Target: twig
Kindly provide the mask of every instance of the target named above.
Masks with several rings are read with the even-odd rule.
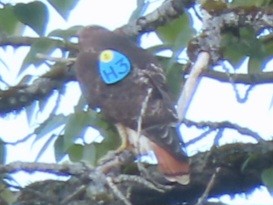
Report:
[[[86,190],[86,185],[81,185],[81,186],[77,188],[77,190],[70,195],[63,199],[60,203],[60,205],[64,205],[67,204],[75,198],[79,196],[81,194]]]
[[[117,153],[114,154],[116,155],[108,160],[104,161],[103,161],[101,165],[97,166],[96,169],[97,170],[101,172],[106,173],[112,168],[114,167],[118,167],[122,165],[123,164],[129,163],[134,160],[134,154],[128,150],[125,150],[121,152],[117,154]]]
[[[239,73],[228,73],[219,71],[211,70],[204,70],[201,75],[202,76],[206,77],[223,82],[229,83],[231,82],[235,84],[246,84],[251,85],[268,84],[272,84],[273,80],[273,72],[262,72],[249,74]],[[232,78],[232,82],[231,80]]]
[[[48,96],[55,90],[59,89],[66,83],[70,81],[76,80],[74,72],[69,66],[62,64],[55,64],[51,70],[40,77],[34,80],[31,85],[22,85],[11,87],[7,90],[0,90],[0,115],[8,113],[13,111],[17,111],[31,104],[33,101],[42,99]]]
[[[55,198],[51,198],[50,196],[50,198],[46,195],[38,190],[28,187],[27,186],[24,190],[25,194],[27,193],[27,194],[32,196],[34,199],[34,196],[40,199],[40,201],[42,201],[46,204],[56,204],[57,202]]]
[[[29,134],[21,139],[19,139],[16,141],[12,142],[8,142],[4,141],[3,144],[8,145],[15,146],[21,143],[23,143],[30,139],[32,137],[33,137],[34,134],[32,133],[30,134]]]
[[[54,62],[63,63],[69,63],[67,64],[74,63],[76,60],[76,58],[59,58],[46,55],[45,55],[41,53],[37,53],[36,56],[36,57],[40,59],[47,60]]]
[[[120,200],[124,202],[125,205],[132,205],[131,203],[118,188],[113,182],[113,179],[110,177],[106,177],[106,180],[108,185],[111,189],[113,193],[114,193],[116,197],[120,199]]]
[[[116,32],[125,34],[129,36],[138,36],[139,34],[148,32],[156,30],[158,27],[166,24],[182,15],[184,13],[184,9],[190,7],[194,4],[194,0],[187,1],[183,0],[167,0],[169,1],[164,1],[164,3],[158,8],[152,12],[146,15],[141,17],[135,21],[132,22],[132,21],[128,24],[122,27],[117,29]]]
[[[21,46],[31,46],[32,44],[37,42],[42,39],[47,39],[50,41],[55,43],[55,45],[63,50],[68,50],[73,51],[78,50],[78,45],[74,43],[64,41],[51,38],[43,37],[44,38],[38,37],[34,37],[18,36],[14,36],[2,37],[1,35],[0,41],[0,45],[1,47],[6,46],[20,47]]]
[[[147,181],[147,180],[140,176],[133,175],[126,175],[122,174],[112,179],[117,183],[128,182],[137,183],[142,185],[150,189],[155,190],[161,193],[167,192],[166,191],[166,190],[170,190],[174,187],[165,185],[157,184],[156,185],[151,182]]]
[[[221,129],[233,129],[243,135],[247,135],[258,141],[262,142],[266,141],[256,132],[255,132],[248,128],[240,126],[234,123],[228,122],[230,121],[216,122],[195,122],[187,119],[183,119],[182,123],[189,127],[190,126],[194,126],[198,128],[204,128],[208,127],[211,129],[205,132],[208,133],[214,130]],[[198,137],[194,139],[187,143],[187,147],[190,144],[192,144],[198,141],[207,135],[208,134],[204,135],[203,134]]]
[[[194,205],[203,205],[205,201],[209,195],[209,193],[213,187],[218,173],[220,172],[221,168],[219,167],[217,167],[214,174],[212,176],[204,192],[200,198],[199,198],[197,203]]]
[[[80,164],[63,164],[49,163],[29,162],[25,162],[15,161],[17,162],[13,162],[6,165],[0,165],[0,174],[10,173],[14,173],[20,171],[24,171],[30,173],[36,172],[39,171],[39,172],[52,173],[60,176],[79,175],[85,172],[86,171],[86,167],[85,167]]]

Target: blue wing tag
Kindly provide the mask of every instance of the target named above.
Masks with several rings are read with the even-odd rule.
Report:
[[[125,78],[129,73],[131,69],[131,65],[127,57],[121,53],[110,49],[108,50],[104,50],[100,53],[99,60],[99,68],[100,74],[103,80],[106,84],[112,84],[117,82]]]

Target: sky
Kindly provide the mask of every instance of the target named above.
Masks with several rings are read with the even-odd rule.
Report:
[[[237,102],[233,88],[230,84],[220,84],[217,81],[204,78],[201,81],[187,113],[187,118],[199,121],[216,121],[227,120],[237,123],[242,126],[249,127],[254,131],[258,132],[262,137],[269,139],[273,132],[273,127],[271,124],[273,121],[273,112],[271,108],[271,104],[273,93],[273,85],[264,85],[255,87],[249,94],[249,99],[244,105]],[[48,28],[48,33],[53,30],[58,28],[65,29],[75,25],[100,25],[108,28],[112,30],[127,23],[132,12],[136,6],[136,0],[89,0],[82,0],[71,13],[67,23],[52,10]],[[32,121],[32,128],[28,125],[25,114],[21,113],[19,116],[9,115],[4,118],[0,118],[0,135],[4,140],[11,141],[15,141],[27,135],[39,122],[47,117],[38,113],[38,121]],[[47,139],[42,139],[33,144],[33,137],[23,144],[19,144],[15,147],[9,147],[9,152],[7,162],[19,160],[24,161],[34,161],[36,154]],[[273,204],[273,200],[265,189],[265,187],[257,190],[251,196],[245,196],[241,195],[233,199],[228,196],[222,196],[223,202],[237,205],[246,203],[245,198],[249,198],[247,204],[257,204],[262,205]],[[11,48],[7,48],[6,52],[0,51],[0,57],[4,56],[9,67],[15,70],[19,70],[22,60],[19,56],[23,56],[27,48],[19,49],[15,51]],[[68,89],[67,96],[63,99],[64,107],[60,112],[68,114],[77,103],[77,98],[80,94],[80,91],[75,83],[68,84],[74,89]],[[246,136],[242,136],[235,131],[225,131],[226,135],[220,140],[222,144],[242,141],[247,142],[254,142],[256,141]],[[209,136],[198,144],[188,148],[188,152],[193,154],[199,151],[204,151],[210,148],[213,136]],[[41,179],[41,174],[34,174],[30,175],[20,172],[16,178],[20,184],[27,184]],[[188,138],[184,140],[189,140],[197,136],[200,131],[183,127],[182,131]],[[54,162],[54,156],[50,149],[38,160],[44,162]],[[8,76],[6,80],[12,85],[16,85],[16,72]],[[158,42],[149,36],[144,43],[145,47]],[[40,70],[33,67],[30,72],[37,75],[42,74]],[[26,30],[25,35],[33,35],[35,34],[30,29]],[[241,95],[244,95],[245,86],[240,86]],[[160,4],[160,1],[155,1],[152,9]],[[52,175],[44,175],[42,176],[52,178]]]

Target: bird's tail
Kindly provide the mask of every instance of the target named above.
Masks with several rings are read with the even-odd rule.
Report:
[[[175,158],[174,156],[167,151],[161,147],[154,143],[152,144],[153,150],[157,158],[159,171],[162,173],[167,180],[172,182],[176,182],[183,185],[187,185],[190,181],[189,170],[190,172],[189,164],[187,160],[183,160]]]
[[[147,129],[145,131],[151,140],[151,145],[154,152],[157,158],[159,168],[160,172],[164,174],[165,178],[169,181],[176,182],[186,186],[190,181],[190,166],[188,161],[188,157],[186,155],[182,150],[182,143],[177,131],[176,128],[168,126],[159,126]]]

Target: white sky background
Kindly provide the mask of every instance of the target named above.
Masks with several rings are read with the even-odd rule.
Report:
[[[227,120],[238,124],[244,127],[248,127],[257,132],[263,137],[270,138],[273,132],[273,112],[270,106],[273,94],[273,85],[263,85],[255,87],[250,93],[248,100],[245,104],[241,104],[236,101],[234,90],[230,84],[220,84],[214,80],[202,79],[187,114],[187,118],[198,121],[220,121]],[[57,15],[55,11],[51,11],[48,29],[48,32],[59,28],[64,29],[76,25],[84,25],[97,24],[108,28],[112,30],[127,23],[131,13],[136,8],[136,0],[81,0],[77,7],[72,11],[67,23]],[[15,116],[9,115],[4,118],[0,118],[0,137],[7,141],[15,141],[27,135],[31,130],[28,125],[26,120],[26,116],[23,111],[22,114]],[[24,161],[33,161],[40,148],[47,139],[43,139],[33,144],[33,137],[25,143],[17,145],[16,147],[9,147],[7,162],[19,160]],[[244,196],[236,197],[236,200],[231,200],[229,196],[222,197],[223,202],[233,204],[262,204],[266,205],[273,204],[273,200],[264,188],[261,190],[257,190],[251,195],[247,197],[249,198],[246,202]],[[19,49],[15,51],[10,47],[4,53],[0,48],[0,57],[6,59],[9,68],[13,70],[19,69],[22,61],[18,56],[22,56],[26,49]],[[64,109],[60,112],[70,113],[77,101],[80,91],[73,86],[73,89],[69,89],[68,96],[63,99],[64,103]],[[247,141],[256,142],[248,137],[243,137],[234,131],[224,131],[230,133],[220,140],[220,143],[243,141]],[[30,175],[23,173],[18,173],[16,176],[19,183],[24,184],[41,179],[41,174],[34,174]],[[189,147],[189,152],[194,153],[199,150],[207,150],[211,145],[213,139],[212,136],[203,140],[198,146]],[[54,154],[49,150],[41,157],[40,161],[47,162],[54,162]],[[183,133],[186,132],[188,139],[198,136],[200,132],[193,129],[189,132],[187,128],[183,128]],[[10,84],[15,85],[16,73],[5,78]],[[158,42],[149,38],[145,40],[145,47],[152,42]],[[38,76],[41,72],[34,67],[31,72],[37,73]],[[33,35],[32,31],[28,29],[25,35]],[[38,119],[41,120],[47,116],[39,115]],[[160,4],[160,0],[152,5]],[[32,122],[33,127],[38,122]],[[6,76],[5,73],[0,73],[1,75]],[[5,1],[8,2],[16,2],[14,1]],[[3,68],[0,72],[4,72]]]

